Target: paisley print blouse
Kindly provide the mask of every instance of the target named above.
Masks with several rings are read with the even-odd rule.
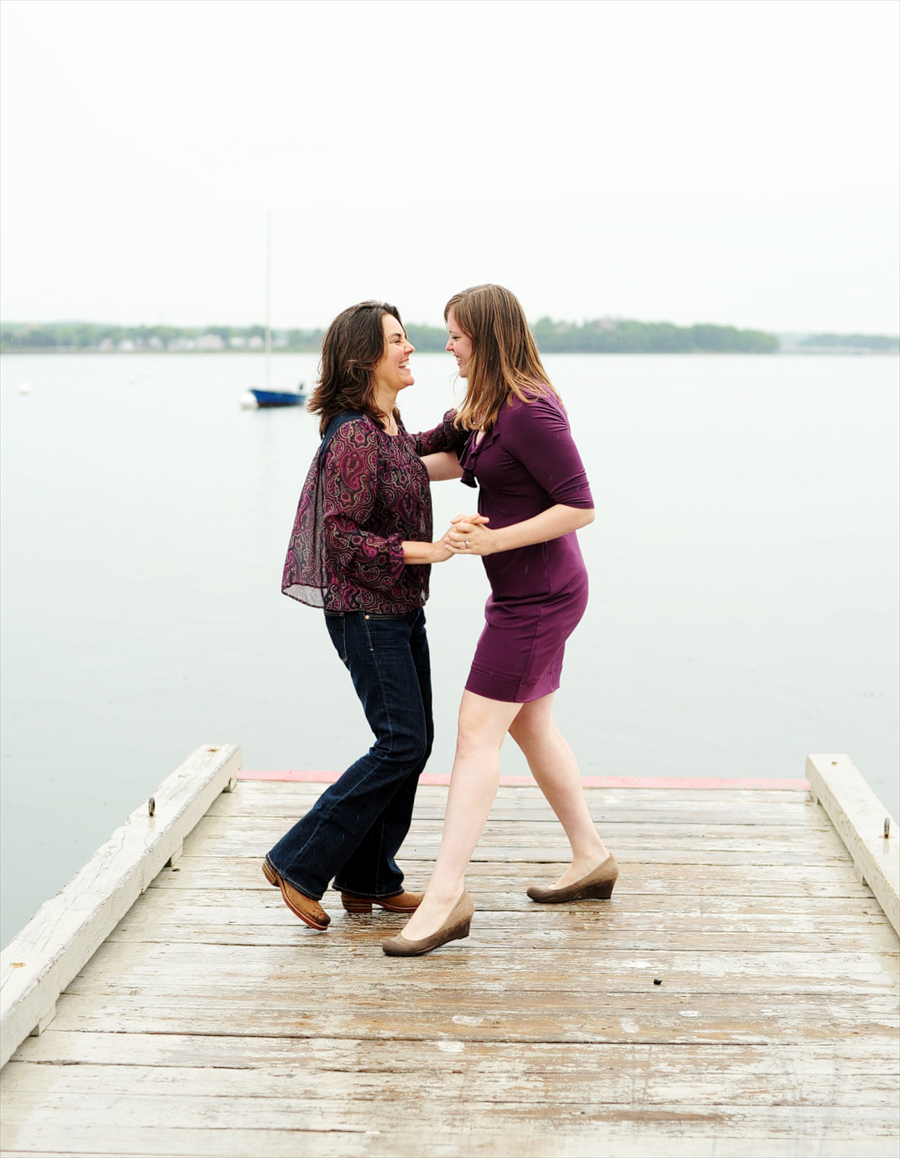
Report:
[[[409,434],[401,424],[397,436],[389,436],[364,415],[344,419],[335,432],[326,439],[313,461],[302,492],[283,573],[282,588],[284,593],[305,603],[334,612],[362,611],[386,615],[401,615],[425,605],[431,566],[403,564],[402,541],[432,541],[432,509],[428,474],[418,455],[430,453],[428,441]],[[436,428],[430,441],[443,442]]]

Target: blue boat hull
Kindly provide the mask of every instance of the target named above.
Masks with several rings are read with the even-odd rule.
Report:
[[[293,392],[279,392],[254,389],[250,389],[259,407],[278,407],[298,405],[305,400],[305,394]]]

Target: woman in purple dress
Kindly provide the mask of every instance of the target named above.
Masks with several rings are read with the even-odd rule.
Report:
[[[385,954],[415,956],[467,935],[475,906],[465,889],[465,872],[485,824],[499,784],[501,745],[508,732],[523,751],[533,774],[564,828],[572,849],[572,863],[553,885],[528,888],[532,900],[548,903],[610,897],[619,870],[596,830],[588,810],[575,757],[553,722],[552,704],[559,685],[565,643],[584,613],[588,595],[587,575],[575,532],[593,520],[593,500],[562,402],[547,377],[518,299],[503,287],[484,284],[452,297],[444,312],[450,336],[447,345],[468,385],[460,411],[446,415],[443,426],[418,438],[432,478],[461,476],[463,482],[480,487],[477,515],[457,517],[447,539],[456,554],[481,555],[493,591],[484,610],[486,620],[460,706],[458,738],[440,850],[425,896],[401,934],[383,943]]]
[[[453,557],[447,542],[432,542],[432,511],[428,475],[413,438],[404,429],[396,405],[398,393],[414,383],[408,360],[413,352],[395,306],[372,301],[348,308],[333,321],[324,338],[320,379],[308,408],[319,415],[322,441],[304,484],[284,569],[282,588],[286,594],[322,610],[335,649],[348,670],[376,741],[268,852],[262,870],[298,919],[321,931],[331,920],[319,902],[332,879],[347,912],[370,913],[374,904],[397,913],[413,913],[422,895],[404,892],[403,875],[394,858],[408,830],[419,776],[430,754],[433,734],[430,670],[423,606],[427,598],[430,564]]]

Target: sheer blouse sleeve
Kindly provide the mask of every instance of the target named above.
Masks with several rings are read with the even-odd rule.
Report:
[[[460,455],[470,432],[455,426],[453,422],[457,413],[454,408],[446,412],[441,423],[430,430],[412,435],[415,445],[415,451],[421,457],[440,452],[448,451]]]
[[[352,421],[343,425],[331,439],[323,466],[321,481],[326,552],[330,567],[369,589],[388,591],[395,587],[404,569],[402,542],[400,534],[380,535],[377,528],[370,526],[378,486],[379,460],[377,434],[367,423]]]

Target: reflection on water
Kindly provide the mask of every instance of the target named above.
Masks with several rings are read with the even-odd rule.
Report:
[[[1,360],[3,464],[3,942],[78,868],[117,824],[198,744],[227,740],[243,745],[246,767],[342,768],[369,742],[362,714],[317,614],[280,596],[278,580],[299,489],[317,440],[316,422],[301,409],[247,412],[237,405],[253,371],[249,356],[6,356]],[[797,777],[808,751],[846,751],[895,812],[897,791],[897,362],[893,359],[567,356],[546,359],[570,412],[598,504],[598,520],[579,535],[593,582],[589,613],[570,644],[556,714],[586,774]],[[438,735],[431,770],[449,769],[457,702],[480,626],[486,586],[478,560],[456,559],[435,569],[428,615],[435,672]],[[454,399],[447,355],[415,355],[418,381],[400,400],[410,429],[434,423]],[[436,487],[436,525],[473,506],[474,491],[449,482]],[[274,361],[274,381],[313,380],[315,357],[285,354]],[[505,772],[525,770],[511,742],[504,751]]]

